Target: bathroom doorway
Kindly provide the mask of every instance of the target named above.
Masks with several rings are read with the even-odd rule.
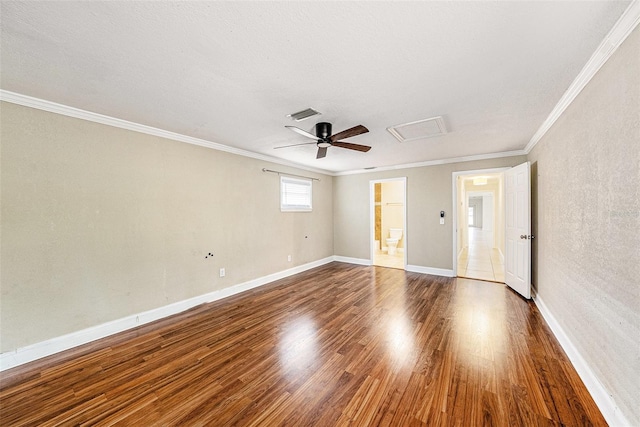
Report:
[[[504,256],[505,237],[504,232],[504,188],[503,170],[488,170],[454,173],[455,226],[454,243],[454,266],[457,276],[482,280],[500,282],[505,283]]]
[[[370,181],[371,231],[371,259],[373,265],[401,269],[405,269],[407,257],[406,196],[406,177]]]

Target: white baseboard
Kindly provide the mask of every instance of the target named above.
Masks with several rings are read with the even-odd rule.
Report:
[[[454,277],[453,270],[449,269],[444,269],[411,265],[405,265],[405,271],[434,275],[448,277]],[[372,260],[365,259],[353,258],[338,256],[333,256],[334,260],[340,262],[369,266],[373,265]]]
[[[147,311],[24,347],[0,355],[0,372],[65,350],[66,350],[181,312],[201,304],[222,299],[325,264],[335,261],[367,266],[371,265],[371,260],[338,256],[332,256],[223,289]],[[622,426],[631,425],[606,389],[597,378],[584,359],[573,345],[564,331],[538,295],[534,295],[534,300],[539,310],[578,373],[609,425]],[[406,271],[449,277],[453,277],[453,270],[410,265],[406,265]]]
[[[605,419],[610,426],[631,426],[631,424],[621,412],[619,408],[616,404],[612,396],[597,378],[587,363],[575,347],[560,325],[544,303],[539,295],[533,295],[534,301],[540,312],[556,338],[567,355]]]
[[[454,277],[453,269],[445,269],[428,267],[412,265],[407,265],[405,269],[406,271],[420,273],[440,276],[449,277]]]
[[[332,256],[252,280],[233,286],[133,315],[68,334],[30,345],[8,352],[0,354],[0,372],[27,363],[124,331],[179,313],[201,304],[218,300],[276,281],[331,262],[337,259]]]
[[[339,262],[354,264],[368,266],[372,265],[372,261],[368,259],[363,259],[355,258],[340,256],[333,256],[333,260]]]

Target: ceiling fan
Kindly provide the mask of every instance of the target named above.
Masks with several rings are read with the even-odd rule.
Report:
[[[275,149],[304,145],[315,144],[318,146],[317,159],[324,158],[327,152],[327,148],[332,146],[365,152],[369,151],[372,147],[340,141],[338,140],[355,136],[369,132],[366,127],[359,125],[333,135],[331,135],[331,131],[332,127],[331,123],[323,122],[316,123],[316,135],[312,134],[294,126],[284,126],[295,132],[308,138],[316,140],[316,142],[313,142],[276,147]]]

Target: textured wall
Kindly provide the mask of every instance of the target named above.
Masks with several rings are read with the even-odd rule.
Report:
[[[364,259],[370,259],[370,191],[369,182],[373,180],[403,177],[407,177],[407,227],[406,249],[408,256],[408,264],[424,267],[448,269],[453,269],[452,174],[457,171],[476,170],[515,166],[527,160],[525,156],[513,157],[403,169],[334,177],[334,251],[336,255]],[[439,213],[442,210],[446,211],[445,225],[439,225]]]
[[[321,176],[313,185],[313,213],[281,213],[279,209],[279,176],[260,171],[264,167],[306,175],[310,173],[235,155],[2,102],[1,129],[1,352],[7,351],[227,287],[333,255],[332,176]],[[218,268],[226,267],[226,278],[218,278]],[[210,251],[215,257],[204,259]]]
[[[613,397],[632,425],[640,424],[640,261],[640,30],[636,29],[576,99],[529,155],[532,164],[533,204],[533,231],[536,236],[532,249],[534,262],[533,281],[538,294],[600,381]]]

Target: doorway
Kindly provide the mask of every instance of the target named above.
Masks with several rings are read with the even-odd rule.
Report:
[[[371,226],[370,235],[371,259],[373,265],[391,268],[405,269],[407,256],[406,197],[406,177],[370,181],[370,206]]]
[[[485,170],[454,173],[454,200],[455,204],[454,217],[456,228],[454,235],[454,272],[460,277],[505,283],[504,255],[505,249],[504,186],[504,169]]]

